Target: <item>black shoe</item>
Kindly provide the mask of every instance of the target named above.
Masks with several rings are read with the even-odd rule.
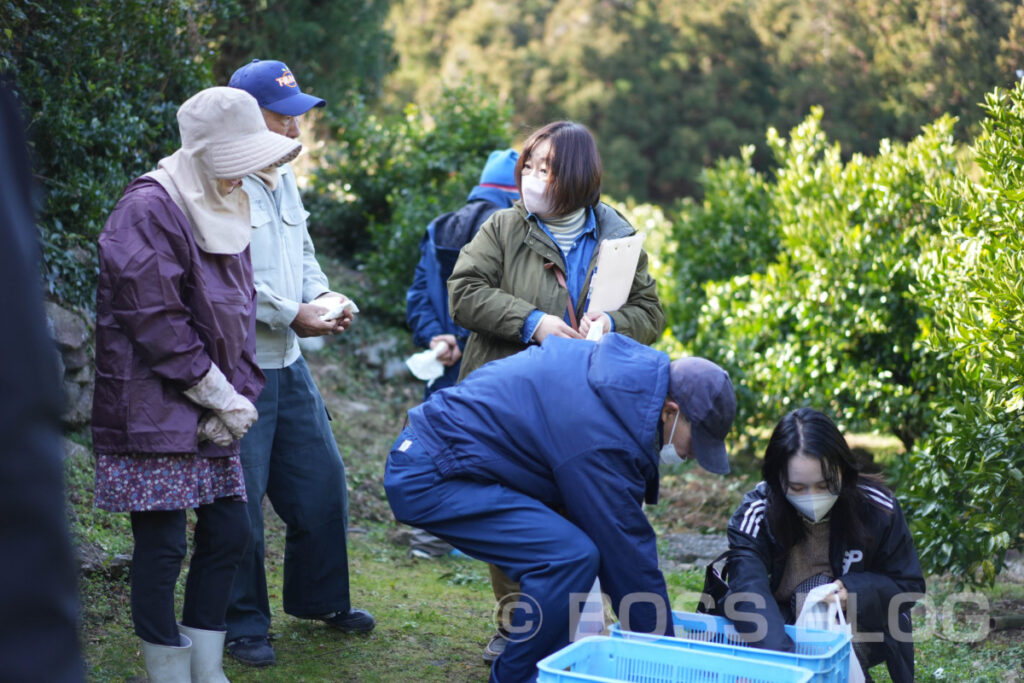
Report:
[[[332,627],[346,633],[367,633],[373,630],[375,626],[375,620],[371,614],[364,610],[360,609],[351,609],[347,612],[334,612],[317,618]]]
[[[266,636],[253,636],[249,637],[241,637],[228,641],[227,646],[228,654],[241,663],[255,667],[266,667],[275,663],[276,659],[274,650]]]

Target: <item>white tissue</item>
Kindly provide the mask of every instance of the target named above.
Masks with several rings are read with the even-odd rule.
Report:
[[[445,366],[438,360],[438,356],[446,352],[448,348],[447,343],[441,342],[437,347],[414,354],[405,361],[409,369],[416,378],[426,381],[429,385],[444,374]]]
[[[331,306],[328,312],[319,316],[322,321],[330,321],[339,318],[345,310],[349,310],[354,314],[360,313],[358,307],[350,298],[341,303],[340,298],[332,297],[325,297],[326,300],[318,300],[320,304],[326,304],[330,302]]]

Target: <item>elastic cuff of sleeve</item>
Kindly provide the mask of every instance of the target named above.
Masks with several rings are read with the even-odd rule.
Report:
[[[541,311],[536,309],[528,315],[524,324],[521,335],[521,339],[524,344],[530,344],[536,330],[545,314]]]

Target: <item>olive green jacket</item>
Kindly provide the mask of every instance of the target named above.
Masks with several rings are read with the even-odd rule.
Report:
[[[484,363],[511,355],[527,347],[521,341],[522,328],[528,315],[536,309],[563,318],[567,304],[567,289],[558,282],[556,272],[545,264],[553,264],[564,273],[565,265],[561,251],[533,218],[529,220],[520,200],[510,208],[494,213],[461,252],[448,283],[450,310],[455,323],[471,331],[461,362],[460,380]],[[627,302],[617,311],[609,312],[615,331],[649,345],[659,338],[667,322],[657,296],[655,282],[647,270],[647,254],[642,251]],[[617,211],[600,202],[595,208],[598,242],[632,235],[636,231]],[[583,315],[591,278],[599,249],[595,248],[575,311],[578,320]]]

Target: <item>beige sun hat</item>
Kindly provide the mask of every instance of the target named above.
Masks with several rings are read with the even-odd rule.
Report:
[[[201,91],[184,102],[177,113],[183,149],[205,149],[214,177],[224,179],[239,179],[264,168],[280,165],[295,158],[301,149],[301,143],[268,130],[256,99],[243,90],[226,87],[213,87]]]
[[[177,151],[159,161],[156,170],[146,174],[161,184],[189,221],[197,246],[209,254],[239,254],[247,248],[251,240],[250,210],[248,196],[240,188],[227,190],[218,185],[218,179],[235,180],[268,169],[268,174],[276,178],[276,167],[293,159],[301,149],[301,143],[268,130],[255,98],[244,91],[227,87],[213,87],[199,92],[182,104],[177,113],[182,146]]]

